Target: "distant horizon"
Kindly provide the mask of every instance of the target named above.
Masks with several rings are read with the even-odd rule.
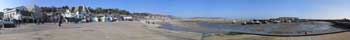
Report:
[[[8,8],[29,5],[35,5],[48,7],[53,6],[61,7],[66,5],[71,7],[72,6],[78,6],[83,5],[88,6],[94,8],[98,7],[105,8],[116,8],[126,10],[132,12],[144,12],[156,14],[170,15],[178,17],[186,18],[197,17],[212,17],[233,18],[246,18],[253,19],[264,18],[285,17],[297,17],[301,18],[322,19],[336,19],[349,18],[350,16],[350,5],[349,0],[1,0],[0,3],[0,9],[3,10],[4,8]]]

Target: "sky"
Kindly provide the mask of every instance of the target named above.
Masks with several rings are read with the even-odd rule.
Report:
[[[0,9],[7,8],[11,8],[24,5],[28,5],[49,6],[77,6],[81,5],[88,6],[94,8],[98,7],[107,8],[117,8],[127,10],[133,12],[145,12],[157,14],[172,15],[174,16],[187,18],[192,17],[213,17],[234,18],[264,18],[285,17],[298,17],[303,18],[324,19],[335,19],[346,18],[350,18],[350,0],[0,0]]]

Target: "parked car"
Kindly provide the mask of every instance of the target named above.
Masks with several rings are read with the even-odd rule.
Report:
[[[12,21],[8,21],[0,20],[1,29],[2,28],[12,28],[16,27],[16,23]]]

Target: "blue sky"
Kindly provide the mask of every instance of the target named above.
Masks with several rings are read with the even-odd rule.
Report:
[[[7,8],[9,8],[24,5],[31,5],[35,4],[41,6],[62,6],[66,5],[71,6],[76,6],[83,5],[93,7],[113,8],[117,8],[127,10],[133,12],[146,12],[158,14],[163,14],[176,16],[181,17],[214,17],[235,18],[261,18],[282,17],[290,17],[311,18],[349,18],[350,16],[350,0],[1,0],[0,3],[0,9]]]

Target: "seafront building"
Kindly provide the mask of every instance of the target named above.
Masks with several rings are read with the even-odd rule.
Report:
[[[108,12],[103,11],[102,13],[96,13],[96,10],[94,10],[91,8],[85,6],[69,7],[41,7],[34,5],[31,5],[27,6],[22,6],[13,8],[9,8],[5,9],[4,10],[1,16],[1,19],[4,20],[14,20],[14,22],[29,23],[37,22],[35,23],[42,22],[57,22],[59,17],[59,16],[63,16],[65,22],[77,22],[75,23],[82,22],[108,22],[121,21],[125,21],[150,20],[168,20],[172,19],[172,17],[167,15],[153,14],[146,13],[142,14],[124,14],[129,12],[127,11],[121,11],[123,10],[118,11],[118,9],[116,10],[111,10],[115,12],[114,13]],[[109,11],[112,11],[108,9],[106,9]],[[93,10],[94,12],[91,11]]]
[[[38,22],[44,20],[41,18],[45,15],[41,12],[41,10],[38,6],[34,5],[29,5],[31,6],[22,6],[14,8],[7,8],[3,10],[4,12],[2,16],[2,19],[5,20],[10,20],[18,22],[28,22],[26,21],[31,20],[33,22],[35,21],[33,20],[38,20],[34,22]]]
[[[101,14],[96,14],[92,13],[89,9],[88,11],[89,8],[85,6],[78,6],[78,7],[67,9],[66,12],[65,11],[62,15],[66,18],[67,22],[109,22],[118,21],[129,20],[133,20],[132,16],[125,16],[113,14],[107,14],[109,13]]]
[[[4,9],[3,18],[2,19],[15,20],[21,20],[22,18],[21,19],[22,14],[16,9],[12,8],[6,8],[8,9]]]
[[[75,22],[86,21],[90,21],[90,20],[92,16],[91,17],[92,13],[91,14],[90,10],[88,10],[88,8],[84,6],[77,6],[79,7],[75,7],[74,9],[66,9],[64,13],[60,14],[64,17],[65,17],[66,22]]]

